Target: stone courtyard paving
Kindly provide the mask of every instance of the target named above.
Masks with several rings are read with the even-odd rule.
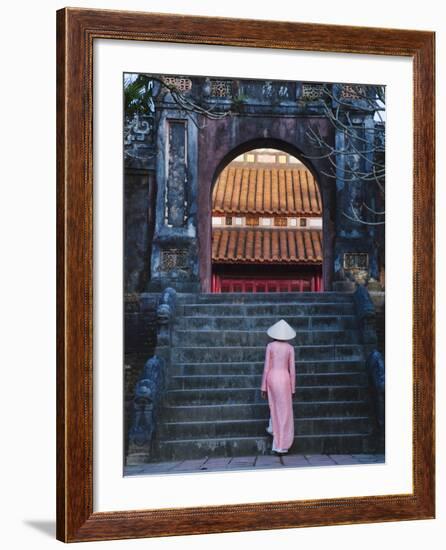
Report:
[[[285,468],[310,467],[345,465],[376,464],[386,462],[383,454],[316,454],[312,455],[285,455],[281,456],[271,455],[264,455],[228,458],[209,458],[171,462],[154,463],[126,466],[124,476],[139,476],[153,474],[195,473],[207,471],[211,472],[250,469]]]

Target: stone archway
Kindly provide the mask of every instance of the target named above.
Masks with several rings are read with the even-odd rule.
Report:
[[[279,149],[257,148],[238,156],[222,169],[212,189],[212,292],[301,292],[306,291],[323,292],[322,275],[323,256],[322,237],[322,200],[317,182],[312,173],[301,160]]]
[[[209,292],[211,287],[212,265],[212,241],[211,220],[212,204],[211,200],[212,190],[222,170],[234,159],[240,155],[254,149],[267,148],[283,151],[288,154],[301,160],[310,171],[319,187],[323,206],[322,210],[323,220],[323,284],[324,290],[331,290],[332,286],[334,266],[333,264],[334,222],[336,214],[335,207],[335,191],[333,182],[326,179],[318,170],[315,165],[305,157],[301,149],[291,142],[271,137],[249,139],[237,145],[219,157],[210,155],[199,163],[201,173],[199,180],[200,184],[198,196],[198,217],[197,221],[199,249],[199,265],[201,288],[202,292]],[[205,174],[213,170],[211,177],[207,179]]]
[[[382,240],[374,227],[352,220],[352,208],[359,205],[371,191],[356,178],[353,183],[343,175],[354,166],[365,164],[357,159],[353,161],[354,138],[345,139],[343,130],[333,124],[324,107],[324,102],[309,96],[303,83],[285,83],[256,80],[226,80],[192,77],[187,79],[186,94],[190,94],[219,117],[207,117],[194,112],[186,112],[167,94],[161,95],[157,107],[156,130],[144,146],[143,151],[156,183],[156,214],[151,250],[146,247],[150,256],[150,277],[145,286],[148,292],[159,291],[169,286],[186,293],[209,292],[211,285],[211,189],[222,168],[233,158],[248,150],[262,147],[282,150],[302,160],[318,182],[323,205],[323,246],[324,250],[323,287],[325,291],[352,289],[355,269],[368,276],[377,278],[378,264],[376,241]],[[362,107],[358,99],[352,107],[355,113],[355,128],[352,135],[359,134],[374,127],[373,115]],[[310,138],[315,135],[336,153],[336,158],[327,158]],[[343,88],[333,83],[332,93],[342,93]],[[185,84],[180,77],[178,86]],[[376,203],[373,195],[370,204]]]

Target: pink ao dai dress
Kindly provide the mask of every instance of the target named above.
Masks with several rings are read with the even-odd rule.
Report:
[[[294,347],[287,342],[275,340],[267,345],[261,387],[261,391],[267,392],[270,411],[273,435],[273,451],[288,451],[292,444],[294,439],[294,423],[292,397],[295,391],[295,358]]]

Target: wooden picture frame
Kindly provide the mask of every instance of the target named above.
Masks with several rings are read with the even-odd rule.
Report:
[[[57,539],[67,542],[254,530],[433,518],[435,509],[434,400],[434,43],[435,36],[432,32],[218,18],[66,8],[57,12],[57,355]],[[93,116],[93,42],[100,39],[131,40],[364,54],[407,56],[413,60],[414,128],[413,241],[413,493],[405,494],[185,508],[93,512],[93,170],[92,124]]]

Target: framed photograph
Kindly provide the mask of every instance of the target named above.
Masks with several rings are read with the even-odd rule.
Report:
[[[57,419],[57,538],[68,542],[433,518],[435,513],[434,388],[434,32],[64,8],[57,13],[58,280]]]

